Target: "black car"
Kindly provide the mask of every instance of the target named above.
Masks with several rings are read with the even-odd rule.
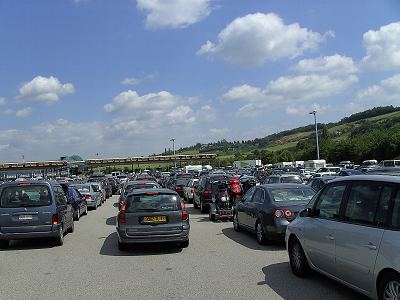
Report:
[[[178,180],[177,178],[172,189],[176,191],[183,200],[184,196],[184,187],[187,185],[191,178],[179,178]]]
[[[111,186],[112,194],[115,195],[117,194],[119,185],[117,181],[112,177],[106,177],[108,181]]]
[[[201,176],[199,180],[199,184],[196,190],[195,190],[193,202],[194,206],[194,208],[196,208],[200,207],[202,213],[204,213],[208,212],[210,203],[212,203],[212,198],[211,183],[217,181],[226,181],[230,179],[231,177],[225,174],[208,174],[210,175]]]
[[[235,231],[240,231],[242,228],[255,233],[257,238],[258,243],[263,244],[270,240],[276,240],[283,241],[285,237],[286,226],[294,219],[298,212],[302,210],[313,196],[315,192],[311,187],[297,184],[264,184],[252,188],[246,193],[241,202],[238,202],[233,211],[233,223]]]
[[[321,189],[329,182],[332,180],[337,178],[337,176],[321,176],[323,177],[318,177],[312,178],[308,181],[307,185],[311,186],[317,193],[320,189]]]

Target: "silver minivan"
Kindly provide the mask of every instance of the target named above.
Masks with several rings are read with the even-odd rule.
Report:
[[[358,175],[334,180],[329,183],[318,193],[298,216],[287,228],[286,235],[286,243],[289,256],[291,269],[296,276],[305,277],[311,269],[317,271],[342,283],[374,299],[400,299],[400,178],[393,176],[370,176]]]

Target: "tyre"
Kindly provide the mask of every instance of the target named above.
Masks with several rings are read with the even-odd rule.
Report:
[[[189,245],[189,238],[188,240],[179,244],[181,248],[187,248]]]
[[[88,215],[88,207],[86,205],[85,209],[85,213],[83,214]]]
[[[122,243],[118,241],[118,248],[120,251],[124,251],[127,250],[128,246],[127,244],[123,243]]]
[[[193,200],[193,204],[194,208],[198,209],[196,208],[198,208],[198,204],[194,201],[196,200]]]
[[[73,233],[74,231],[74,221],[73,221],[71,226],[68,231],[69,233]]]
[[[5,249],[9,247],[10,243],[10,241],[8,240],[0,240],[0,249]]]
[[[96,202],[94,209],[95,210],[97,210],[98,206]]]
[[[305,277],[309,274],[310,270],[307,259],[305,255],[304,251],[300,243],[296,238],[295,240],[291,241],[288,248],[290,264],[291,269],[294,274],[295,275],[299,277]]]
[[[206,206],[205,208],[205,204],[204,206],[202,200],[200,203],[200,207],[201,213],[206,213],[207,211]]]
[[[399,299],[400,297],[400,277],[399,273],[394,272],[390,272],[390,273],[385,274],[378,284],[378,298],[379,300],[388,299]]]
[[[257,242],[261,245],[265,245],[267,243],[267,239],[264,231],[263,226],[261,221],[257,221],[256,226],[256,234]]]
[[[238,216],[236,212],[233,216],[233,226],[235,231],[237,232],[241,231],[241,228],[238,221]]]
[[[216,215],[211,213],[211,210],[209,213],[209,217],[210,221],[215,221],[216,219]]]
[[[62,223],[59,227],[59,230],[58,235],[54,240],[54,244],[57,246],[62,246],[64,243],[64,237],[63,226]]]
[[[74,219],[77,221],[79,221],[80,217],[80,207],[77,212],[77,215]]]

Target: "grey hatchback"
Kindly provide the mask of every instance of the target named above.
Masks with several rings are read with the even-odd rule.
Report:
[[[118,245],[120,250],[126,250],[128,244],[173,242],[179,244],[183,249],[189,246],[189,232],[190,228],[189,219],[189,215],[183,202],[175,191],[160,188],[158,189],[137,189],[129,193],[126,200],[122,205],[117,217],[117,223]]]
[[[294,274],[298,276],[306,276],[310,268],[328,276],[368,296],[377,299],[400,299],[400,178],[395,176],[375,176],[357,175],[331,181],[317,194],[295,220],[288,225],[286,233],[286,241],[291,267]]]
[[[62,188],[57,182],[47,181],[23,181],[3,184],[0,188],[0,247],[5,248],[9,246],[10,240],[15,240],[31,238],[52,238],[56,245],[62,245],[64,241],[64,233],[67,231],[74,232],[73,208],[68,202]]]

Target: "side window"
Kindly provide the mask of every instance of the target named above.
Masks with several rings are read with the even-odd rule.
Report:
[[[384,186],[382,190],[380,199],[375,218],[375,223],[379,226],[386,225],[388,222],[388,216],[390,201],[392,197],[393,189],[395,189],[391,186]]]
[[[99,192],[100,191],[97,185],[92,185],[92,190],[93,188],[94,192]]]
[[[64,193],[62,188],[60,187],[54,187],[55,198],[56,200],[57,205],[66,205],[66,197]]]
[[[251,201],[252,202],[259,204],[263,204],[264,202],[264,191],[260,188],[259,188],[255,190],[254,195]]]
[[[377,209],[378,204],[380,195],[382,189],[382,185],[377,183],[365,182],[355,182],[352,186],[349,197],[346,207],[344,216],[346,221],[362,224],[372,225],[374,221],[375,213]],[[390,200],[390,194],[389,197]]]
[[[315,209],[315,216],[326,219],[337,219],[339,214],[341,202],[346,188],[346,183],[339,183],[337,184],[333,184],[329,186],[323,190],[316,204]]]
[[[398,189],[394,198],[394,203],[392,212],[391,219],[388,225],[393,228],[400,229],[400,190]]]
[[[253,187],[252,188],[248,190],[244,196],[244,202],[248,202],[247,203],[252,201],[252,198],[254,193],[256,189],[257,188]]]

